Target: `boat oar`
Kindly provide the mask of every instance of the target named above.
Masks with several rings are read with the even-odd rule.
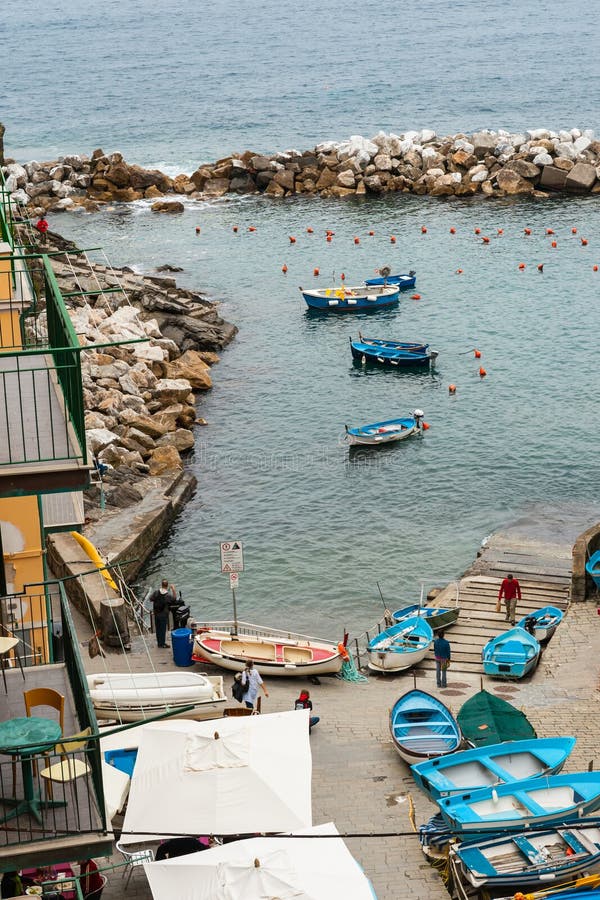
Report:
[[[393,623],[392,615],[385,602],[381,588],[379,582],[376,582],[378,589],[384,609],[384,617],[386,624],[389,628]]]

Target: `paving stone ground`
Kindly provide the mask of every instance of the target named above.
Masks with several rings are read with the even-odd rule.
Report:
[[[379,900],[448,900],[448,894],[436,871],[427,864],[409,820],[410,799],[414,803],[416,823],[421,825],[436,809],[417,789],[407,766],[395,752],[389,734],[387,713],[399,696],[414,685],[412,674],[391,676],[369,676],[368,683],[352,684],[333,678],[322,678],[319,685],[307,684],[301,680],[272,678],[268,681],[269,699],[263,698],[263,713],[290,709],[300,689],[308,686],[316,713],[322,720],[310,735],[313,758],[313,823],[334,821],[341,833],[367,835],[347,838],[347,844],[371,880]],[[599,695],[600,619],[593,603],[572,606],[542,657],[542,661],[533,676],[524,683],[483,680],[483,685],[525,711],[540,736],[560,734],[577,736],[577,745],[564,771],[584,770],[592,760],[596,769],[600,764],[600,710]],[[438,694],[455,713],[466,699],[481,688],[481,677],[450,672],[447,689]],[[147,900],[151,895],[142,871],[134,873],[127,895],[132,900]],[[151,655],[157,671],[174,669],[171,652],[152,648]],[[113,873],[102,898],[112,900],[124,896],[122,878]],[[148,659],[136,646],[128,658],[133,669],[148,670]],[[415,679],[418,687],[436,693],[433,673],[427,672]],[[97,659],[90,661],[82,647],[89,670],[99,671],[103,664]],[[116,671],[116,656],[108,660],[110,670]],[[83,637],[85,622],[77,622]],[[231,685],[229,673],[224,680]]]

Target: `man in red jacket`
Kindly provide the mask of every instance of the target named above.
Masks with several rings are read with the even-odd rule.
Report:
[[[38,222],[36,223],[35,227],[38,232],[39,236],[39,241],[41,244],[45,244],[47,240],[47,233],[49,225],[43,214],[39,218]]]
[[[501,600],[504,598],[506,610],[505,621],[509,621],[513,626],[515,623],[515,619],[517,600],[521,600],[521,591],[519,582],[512,574],[508,574],[502,581],[498,596],[496,611],[500,613],[501,607]]]

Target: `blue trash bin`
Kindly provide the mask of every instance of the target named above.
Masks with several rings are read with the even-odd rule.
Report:
[[[173,658],[175,664],[180,667],[188,667],[193,665],[192,655],[193,651],[193,633],[191,629],[187,628],[180,628],[172,631],[171,635]]]

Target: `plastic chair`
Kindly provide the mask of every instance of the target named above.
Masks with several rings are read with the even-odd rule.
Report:
[[[65,784],[74,782],[78,778],[90,773],[90,769],[86,762],[67,755],[85,749],[87,742],[92,730],[89,726],[83,731],[56,745],[55,752],[62,755],[61,761],[40,771],[40,777],[45,779],[48,796],[53,798],[52,782]]]
[[[116,848],[123,857],[127,864],[123,870],[122,877],[127,873],[127,880],[125,886],[126,890],[132,875],[135,869],[139,867],[143,867],[144,863],[154,861],[154,853],[152,849],[130,852],[124,849],[119,841],[115,843]]]
[[[65,697],[56,690],[49,688],[33,688],[23,692],[26,714],[29,717],[33,715],[32,710],[40,706],[45,706],[50,707],[58,711],[59,715],[59,722],[62,734],[64,727],[64,709]],[[33,763],[33,772],[37,777],[37,762],[34,758]],[[16,771],[15,767],[16,763],[13,761],[13,781],[15,776]],[[49,756],[48,752],[44,755]]]

